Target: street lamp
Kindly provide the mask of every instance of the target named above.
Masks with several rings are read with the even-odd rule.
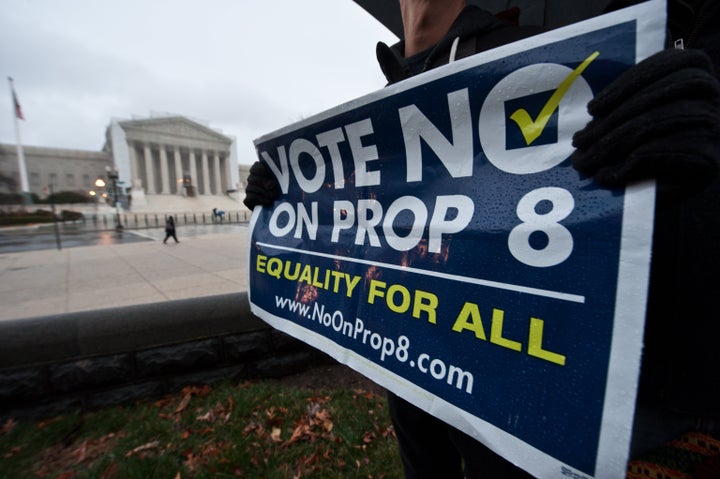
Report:
[[[97,211],[97,206],[100,200],[99,197],[105,198],[107,194],[103,191],[106,185],[105,181],[101,178],[97,178],[94,183],[95,186],[98,191],[92,190],[88,193],[95,199],[96,207]]]
[[[112,188],[114,200],[114,204],[116,211],[117,222],[116,223],[116,231],[120,232],[123,230],[123,226],[121,220],[119,209],[119,197],[118,193],[117,186],[119,175],[117,169],[106,166],[105,168],[108,179],[112,182]],[[96,181],[96,185],[103,180],[99,179]]]

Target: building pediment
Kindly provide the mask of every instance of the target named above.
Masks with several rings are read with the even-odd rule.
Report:
[[[119,122],[129,141],[138,141],[154,143],[175,144],[201,143],[210,144],[220,144],[228,146],[232,143],[232,139],[210,128],[182,116],[170,117],[123,121]]]

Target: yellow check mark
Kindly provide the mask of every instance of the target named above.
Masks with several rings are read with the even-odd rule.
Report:
[[[517,123],[528,146],[538,138],[542,133],[553,113],[558,107],[560,102],[574,82],[597,56],[600,52],[596,51],[587,58],[563,80],[555,91],[543,107],[538,116],[534,121],[525,109],[521,108],[508,117]]]

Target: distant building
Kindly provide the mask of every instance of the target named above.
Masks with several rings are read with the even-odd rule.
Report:
[[[168,115],[128,120],[113,119],[106,130],[106,141],[102,151],[71,150],[25,146],[24,151],[31,192],[43,197],[48,195],[47,186],[52,184],[55,191],[75,191],[87,194],[94,189],[95,180],[101,178],[108,182],[107,169],[117,169],[119,197],[123,208],[150,207],[154,204],[167,205],[169,200],[192,207],[192,202],[180,201],[181,197],[203,199],[198,205],[215,204],[220,207],[232,200],[238,202],[245,187],[249,167],[238,165],[235,140],[205,125],[182,116]],[[16,145],[0,144],[0,192],[19,192],[19,178]]]
[[[30,192],[36,194],[40,197],[47,197],[49,193],[49,185],[53,185],[54,191],[73,191],[87,195],[94,187],[94,183],[97,178],[104,178],[106,173],[105,167],[113,164],[110,155],[104,151],[92,151],[27,146],[23,148]],[[16,144],[0,144],[0,193],[15,193],[20,192],[20,179]]]

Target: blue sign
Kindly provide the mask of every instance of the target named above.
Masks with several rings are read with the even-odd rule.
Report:
[[[643,183],[625,191],[604,189],[571,168],[572,134],[589,121],[585,105],[621,73],[663,45],[664,21],[662,2],[655,1],[465,59],[393,86],[257,140],[258,156],[275,172],[284,195],[273,207],[254,210],[249,258],[251,307],[272,325],[319,348],[410,401],[472,435],[538,477],[620,477],[627,453],[643,326],[655,186]]]

